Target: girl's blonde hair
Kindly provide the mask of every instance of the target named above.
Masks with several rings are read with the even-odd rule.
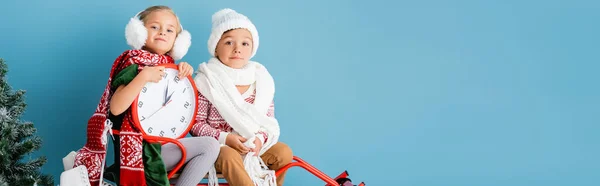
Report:
[[[168,12],[173,14],[177,19],[177,24],[178,24],[176,28],[178,35],[182,30],[179,21],[179,19],[172,9],[170,7],[162,5],[155,5],[157,6],[152,6],[147,8],[139,14],[139,19],[142,20],[143,23],[146,23],[146,20],[147,16],[154,12],[163,10],[168,11]]]

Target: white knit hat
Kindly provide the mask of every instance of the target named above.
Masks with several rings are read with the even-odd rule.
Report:
[[[253,23],[247,17],[242,14],[238,13],[231,9],[227,8],[219,11],[213,14],[212,19],[212,30],[208,40],[208,50],[211,56],[215,57],[215,52],[217,44],[221,38],[222,34],[227,31],[232,29],[241,28],[247,29],[251,33],[253,41],[253,49],[252,53],[250,57],[251,58],[255,55],[259,45],[259,38],[257,30]]]

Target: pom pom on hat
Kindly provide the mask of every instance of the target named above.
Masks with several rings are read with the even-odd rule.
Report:
[[[212,16],[212,28],[211,33],[208,40],[208,50],[211,56],[215,57],[215,52],[217,44],[221,38],[223,33],[229,30],[240,28],[247,29],[251,33],[253,42],[253,49],[250,58],[254,57],[258,48],[259,44],[259,38],[257,30],[254,24],[250,21],[248,17],[233,10],[228,8],[217,11]]]

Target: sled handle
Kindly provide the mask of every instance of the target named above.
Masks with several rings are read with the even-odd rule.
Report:
[[[322,172],[298,157],[293,155],[293,159],[297,162],[293,162],[288,164],[276,171],[276,176],[278,176],[282,173],[288,169],[292,167],[298,166],[306,170],[322,180],[331,185],[338,185],[338,183],[333,179],[328,176]]]
[[[176,172],[182,167],[185,161],[187,155],[185,149],[184,151],[185,148],[180,142],[175,139],[162,137],[150,136],[144,136],[143,138],[149,140],[147,141],[152,141],[161,142],[161,144],[166,144],[164,143],[169,142],[173,143],[179,147],[182,153],[182,156],[180,160],[174,168],[170,171],[168,175],[168,179],[171,179]]]

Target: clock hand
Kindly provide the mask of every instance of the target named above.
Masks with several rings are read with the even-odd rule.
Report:
[[[171,102],[172,102],[171,98],[175,91],[171,92],[172,93],[167,96],[168,90],[168,81],[167,83],[167,87],[165,93],[165,101],[163,105],[163,106],[154,112],[150,115],[149,115],[147,119],[148,119],[159,111],[164,108]]]
[[[166,107],[166,105],[167,105],[172,101],[170,100],[166,103],[164,103],[166,104],[162,106],[157,110],[147,117],[147,119],[148,119],[158,112],[159,111]]]
[[[167,81],[167,85],[166,85],[164,97],[163,102],[163,106],[166,105],[167,101],[168,88],[170,87],[168,87],[169,81]]]
[[[168,95],[166,99],[168,103],[169,102],[171,101],[171,98],[173,94],[175,91],[173,91],[169,96]],[[165,105],[166,105],[166,104],[165,103]]]
[[[171,98],[175,91],[172,91],[170,95],[169,93],[169,97],[168,95],[166,99],[168,103],[169,102],[171,101]],[[185,88],[184,87],[184,89],[185,89]],[[166,104],[165,103],[165,105],[166,105]]]
[[[164,106],[160,108],[147,117],[146,119],[149,119],[151,117],[163,108],[164,108]]]

